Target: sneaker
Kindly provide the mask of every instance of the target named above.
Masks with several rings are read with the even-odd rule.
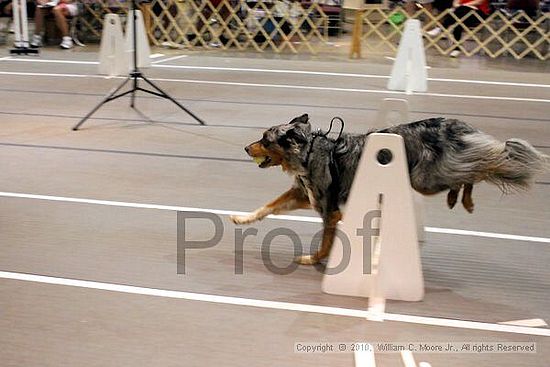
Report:
[[[436,27],[426,32],[427,35],[431,37],[435,37],[441,34],[442,30],[440,27]]]
[[[73,46],[73,41],[71,37],[69,36],[64,36],[60,45],[61,48],[66,49],[71,49]]]
[[[34,34],[32,38],[32,41],[30,42],[30,46],[34,48],[42,47],[42,36],[40,35]]]
[[[450,52],[449,56],[453,58],[457,58],[459,55],[460,57],[461,51],[459,50],[454,50]]]

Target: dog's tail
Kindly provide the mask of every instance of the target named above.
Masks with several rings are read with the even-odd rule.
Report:
[[[493,160],[488,170],[488,176],[486,180],[498,186],[502,191],[506,193],[514,191],[526,190],[532,185],[534,178],[537,174],[549,169],[549,157],[536,150],[530,143],[520,139],[510,139],[503,143],[498,144],[503,148],[500,153],[498,158]]]
[[[472,182],[487,181],[498,186],[505,193],[526,190],[531,186],[537,174],[549,169],[549,157],[536,150],[532,145],[525,141],[518,139],[510,139],[503,143],[484,133],[478,131],[463,136],[461,140],[466,145],[464,149],[452,150],[448,157],[449,164],[442,166],[444,176],[450,178],[451,182]]]

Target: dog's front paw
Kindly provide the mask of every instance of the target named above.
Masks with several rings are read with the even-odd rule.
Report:
[[[294,261],[299,264],[306,265],[313,265],[318,263],[320,261],[313,255],[302,255],[304,256],[300,256],[296,257]]]
[[[255,221],[256,221],[256,217],[252,215],[231,215],[230,218],[233,223],[238,224],[249,224]]]
[[[474,203],[472,202],[464,202],[463,204],[464,208],[469,212],[467,213],[473,213],[474,209]]]

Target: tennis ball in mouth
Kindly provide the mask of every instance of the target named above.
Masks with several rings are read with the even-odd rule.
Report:
[[[254,162],[259,165],[261,164],[265,161],[266,157],[253,157]]]

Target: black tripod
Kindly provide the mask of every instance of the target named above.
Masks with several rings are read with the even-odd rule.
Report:
[[[135,10],[137,9],[136,0],[132,0],[132,6],[133,22],[132,26],[133,40],[133,69],[123,83],[106,95],[101,102],[97,105],[77,124],[71,129],[77,131],[80,126],[104,104],[108,102],[119,98],[131,93],[131,101],[130,106],[135,109],[135,94],[137,90],[163,98],[168,99],[186,112],[202,125],[207,125],[202,120],[157,86],[150,80],[144,76],[137,66],[137,39],[136,30],[137,14]],[[139,86],[139,79],[141,79],[152,87],[155,89],[153,90],[145,89]],[[133,85],[130,90],[117,94],[131,79]]]

